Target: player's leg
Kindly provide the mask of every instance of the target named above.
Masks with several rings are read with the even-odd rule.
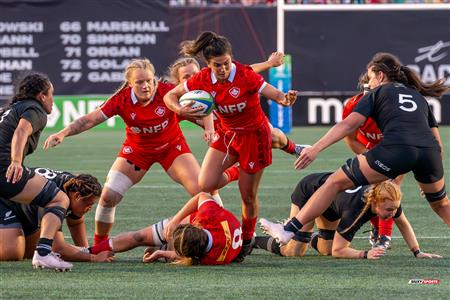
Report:
[[[450,204],[448,195],[446,191],[445,182],[444,177],[436,182],[432,183],[423,183],[419,182],[420,187],[423,191],[428,202],[430,206],[437,215],[446,223],[449,228],[450,226]]]
[[[21,227],[4,227],[0,225],[0,261],[18,261],[23,259],[25,252],[25,238],[22,231]]]
[[[200,172],[200,167],[197,161],[192,153],[184,153],[184,154],[177,156],[172,162],[169,167],[166,171],[169,176],[173,180],[178,183],[182,185],[191,196],[198,194],[200,191],[198,184],[198,176]],[[166,169],[167,165],[162,167]]]
[[[99,203],[97,206],[95,217],[95,227],[94,244],[97,244],[104,240],[107,240],[114,223],[115,215],[115,208],[129,189],[143,178],[147,171],[137,166],[130,161],[122,157],[117,157],[108,174],[107,179],[102,191]]]
[[[210,147],[207,152],[204,158],[198,179],[201,191],[206,192],[211,192],[223,186],[224,175],[223,172],[230,167],[236,163],[237,157],[233,155],[227,154],[223,152]]]
[[[271,125],[271,128],[272,148],[276,149],[280,149],[285,152],[289,154],[299,156],[302,150],[307,147],[310,147],[310,145],[306,145],[296,144],[291,140],[289,139],[285,133],[281,130],[277,128],[273,128]]]
[[[339,222],[339,220],[332,222],[328,220],[323,216],[319,216],[321,217],[316,218],[316,223],[318,230],[318,232],[314,234],[311,238],[311,242],[310,243],[313,248],[322,255],[328,256],[332,254],[332,244],[337,226]]]
[[[34,251],[39,240],[40,232],[40,231],[38,228],[37,230],[29,234],[25,232],[25,251],[24,258],[29,259],[30,259],[33,257],[34,253]]]

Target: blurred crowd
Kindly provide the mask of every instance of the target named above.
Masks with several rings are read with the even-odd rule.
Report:
[[[412,4],[423,3],[430,4],[449,3],[449,0],[285,0],[285,4],[403,4]],[[275,5],[278,0],[169,0],[171,6],[195,6],[218,5],[242,5],[246,6],[257,5]]]

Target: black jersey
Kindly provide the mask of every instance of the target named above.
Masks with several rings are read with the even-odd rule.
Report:
[[[322,215],[328,220],[332,222],[338,220],[340,220],[336,230],[338,233],[348,241],[352,240],[356,232],[360,229],[362,225],[369,221],[371,218],[377,216],[368,209],[355,224],[353,224],[360,214],[365,205],[365,201],[364,194],[369,186],[361,186],[354,189],[339,193],[330,206]],[[302,208],[305,204],[314,193],[326,180],[332,173],[313,173],[303,178],[297,185],[292,195],[291,194],[292,203]],[[394,218],[398,218],[402,213],[401,205],[397,210]]]
[[[381,143],[384,145],[410,145],[410,146],[439,148],[439,144],[431,132],[431,127],[437,127],[437,123],[427,101],[419,92],[400,83],[395,82],[382,85],[365,95],[354,108],[353,112],[358,112],[366,117],[372,117],[382,132],[384,137]]]
[[[11,157],[11,144],[14,133],[19,123],[20,119],[25,119],[31,123],[33,130],[31,135],[30,135],[24,148],[23,157],[31,153],[36,149],[41,132],[45,128],[47,121],[47,114],[40,103],[34,100],[23,100],[13,104],[6,110],[3,113],[0,117],[0,164],[9,165]]]

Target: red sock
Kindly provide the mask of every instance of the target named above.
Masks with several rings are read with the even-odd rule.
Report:
[[[234,165],[235,166],[232,166],[223,172],[226,174],[228,180],[227,183],[229,183],[233,181],[238,180],[239,178],[240,171],[238,166]]]
[[[385,220],[380,219],[379,222],[379,233],[380,237],[382,235],[390,237],[392,236],[393,227],[394,219],[392,218]]]
[[[101,236],[101,235],[94,234],[94,246],[104,241],[109,239],[109,235],[105,235]]]
[[[380,217],[376,216],[374,217],[370,220],[372,227],[377,228],[378,230],[379,222],[379,218]]]
[[[282,150],[289,154],[295,154],[295,143],[293,142],[288,138],[287,139],[287,145],[280,149]]]
[[[255,232],[257,217],[249,219],[247,219],[242,216],[242,237],[244,241],[252,239]]]
[[[103,251],[112,251],[112,249],[110,246],[109,239],[105,240],[103,240],[103,241],[99,243],[94,245],[95,246],[90,247],[90,252],[93,254],[97,254]]]

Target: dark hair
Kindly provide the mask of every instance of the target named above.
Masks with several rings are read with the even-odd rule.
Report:
[[[420,93],[425,96],[439,97],[447,91],[449,90],[449,87],[444,85],[445,79],[443,78],[436,81],[430,84],[427,84],[422,81],[414,71],[407,67],[402,65],[402,64],[397,57],[389,53],[376,53],[367,66],[367,68],[372,67],[372,70],[376,73],[381,71],[386,75],[388,80],[392,82],[399,82],[415,89]]]
[[[366,84],[368,84],[369,81],[368,74],[366,71],[365,73],[363,73],[359,76],[357,88],[359,91],[363,92]]]
[[[204,230],[198,227],[194,226],[190,224],[181,224],[174,230],[173,237],[174,249],[177,255],[183,257],[175,262],[178,264],[185,265],[196,265],[200,263],[200,259],[204,256],[208,243],[208,236]]]
[[[79,192],[81,197],[93,196],[100,197],[102,188],[101,184],[98,182],[97,178],[91,175],[87,174],[81,174],[72,178],[65,183],[63,187],[66,192]]]
[[[205,60],[208,61],[212,58],[228,54],[232,57],[232,48],[230,43],[226,38],[215,33],[210,31],[205,31],[198,36],[195,40],[185,41],[180,44],[180,54],[196,57],[201,52]]]
[[[26,73],[19,81],[16,87],[16,91],[14,97],[13,95],[12,103],[18,102],[24,100],[30,99],[39,100],[36,98],[39,93],[46,93],[51,86],[50,80],[47,75],[41,73],[35,72]]]

